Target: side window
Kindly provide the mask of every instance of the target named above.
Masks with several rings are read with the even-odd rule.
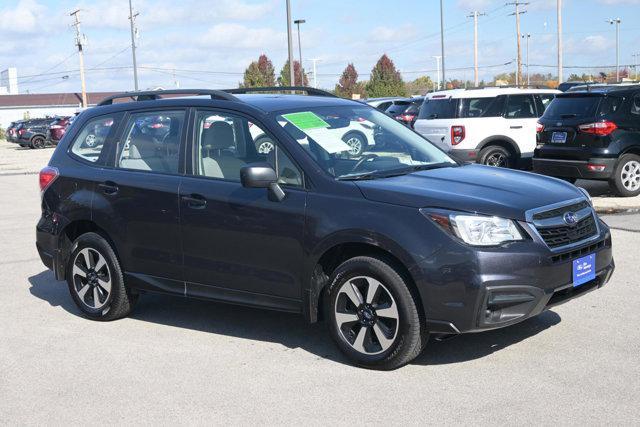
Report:
[[[249,163],[262,162],[269,162],[278,173],[280,184],[296,186],[302,186],[302,174],[287,155],[279,148],[277,143],[259,126],[249,121],[243,117],[226,113],[202,112],[197,115],[195,142],[195,163],[194,171],[195,175],[240,182],[240,169]]]
[[[481,98],[467,98],[461,99],[459,117],[464,118],[491,117],[499,116],[502,111],[502,98],[496,97],[485,97]]]
[[[631,114],[638,116],[640,116],[640,94],[636,94],[633,98],[631,104],[631,111],[630,109]]]
[[[508,97],[505,117],[508,119],[537,118],[532,95],[510,95]]]
[[[543,110],[539,112],[540,117],[541,116],[554,98],[555,98],[555,96],[551,94],[541,94],[540,97],[541,103],[542,101]]]
[[[119,121],[120,115],[102,116],[91,119],[86,123],[76,137],[71,147],[71,152],[77,156],[87,161],[94,163],[98,161],[103,150],[107,145],[106,143],[107,139],[115,130]]]
[[[174,174],[178,173],[180,141],[185,120],[185,111],[155,111],[134,114],[130,116],[124,131],[119,152],[117,158],[117,167],[127,169]]]

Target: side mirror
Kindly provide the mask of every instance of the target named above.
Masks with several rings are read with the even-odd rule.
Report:
[[[241,168],[240,173],[241,184],[246,188],[265,188],[269,189],[269,193],[278,201],[282,201],[286,195],[280,186],[277,182],[277,174],[270,164],[266,163],[252,163]]]

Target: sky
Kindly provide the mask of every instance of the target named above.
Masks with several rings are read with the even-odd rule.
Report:
[[[237,87],[248,64],[264,52],[273,61],[277,74],[287,58],[286,13],[285,0],[133,0],[139,36],[136,40],[140,88],[220,88]],[[80,8],[81,27],[88,43],[84,47],[87,91],[133,90],[128,0],[0,0],[0,70],[17,66],[20,93],[80,91],[79,62],[70,12]],[[423,75],[436,77],[436,55],[440,55],[440,20],[438,0],[403,2],[384,0],[292,0],[292,19],[306,19],[301,28],[303,63],[308,72],[312,69],[310,58],[317,58],[318,86],[333,89],[346,64],[353,61],[361,79],[366,80],[377,59],[384,53],[389,55],[407,81]],[[505,5],[506,0],[444,0],[446,78],[473,79],[473,20],[467,16],[474,10],[487,14],[479,18],[478,31],[480,78],[490,80],[496,73],[515,71],[516,44],[514,7]],[[606,22],[608,18],[620,18],[620,64],[634,64],[633,54],[640,53],[640,0],[564,0],[563,13],[565,77],[572,72],[582,73],[591,67],[615,65],[615,26]],[[521,19],[521,32],[530,34],[529,57],[531,72],[556,73],[556,0],[529,0]],[[297,34],[294,28],[294,54],[298,59]],[[523,63],[526,52],[523,43]]]

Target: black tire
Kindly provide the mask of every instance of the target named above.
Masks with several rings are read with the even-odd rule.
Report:
[[[39,136],[36,136],[32,138],[31,143],[31,148],[38,149],[46,148],[45,147],[46,144],[44,138]]]
[[[75,303],[85,316],[93,320],[108,321],[126,317],[132,310],[137,300],[137,295],[132,294],[126,289],[120,264],[115,252],[107,241],[100,235],[91,232],[84,234],[77,238],[73,244],[67,267],[67,281],[70,293]],[[106,266],[96,271],[96,277],[110,280],[110,290],[105,298],[105,288],[101,287],[96,291],[88,279],[89,275],[85,273],[85,279],[74,272],[74,266],[91,271],[83,263],[84,256],[81,252],[86,249],[96,265],[96,253],[103,257]],[[97,291],[98,303],[94,302]],[[89,286],[88,290],[82,291],[85,286]],[[101,284],[97,278],[95,284]]]
[[[620,157],[617,163],[613,174],[609,181],[609,186],[612,193],[617,196],[622,197],[633,197],[640,194],[640,156],[633,154],[625,154]]]
[[[478,157],[478,163],[489,166],[508,168],[512,168],[515,163],[515,160],[512,153],[507,149],[498,145],[489,145],[481,150]]]
[[[272,139],[267,136],[259,136],[255,142],[256,151],[260,154],[266,155],[270,153],[274,148],[274,144],[272,140]]]
[[[359,156],[366,150],[367,146],[367,140],[365,136],[358,132],[349,132],[344,135],[342,139],[345,143],[351,147],[350,154],[354,156]]]
[[[354,363],[363,367],[381,370],[391,370],[403,366],[419,355],[428,340],[428,334],[418,308],[417,297],[413,295],[407,284],[407,279],[383,259],[369,256],[360,256],[348,260],[338,266],[333,273],[326,291],[325,306],[325,319],[328,319],[328,326],[332,337],[342,352]],[[342,327],[338,325],[337,314],[340,301],[347,297],[341,290],[345,284],[356,283],[363,276],[374,279],[384,286],[383,293],[392,295],[391,306],[395,302],[398,316],[392,327],[393,338],[385,337],[389,340],[393,340],[385,350],[373,330],[374,326],[369,329],[368,336],[370,345],[377,346],[378,354],[367,353],[363,345],[364,352],[357,351],[354,345],[358,338],[360,331],[366,327],[360,324],[366,320],[361,314],[361,309],[355,309],[360,320],[342,323]],[[386,318],[374,310],[373,324],[378,324],[378,320]],[[347,342],[346,334],[354,338],[354,343]],[[345,334],[345,329],[353,328],[358,330],[357,334],[351,330]],[[381,313],[381,304],[377,304],[377,310]],[[367,299],[365,294],[362,298]]]

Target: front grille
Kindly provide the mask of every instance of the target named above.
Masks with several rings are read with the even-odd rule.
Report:
[[[580,220],[575,226],[563,226],[553,227],[537,228],[538,232],[548,247],[555,248],[579,242],[597,234],[597,229],[594,217],[592,214]]]
[[[589,206],[589,204],[586,200],[578,203],[571,205],[542,212],[533,215],[533,220],[539,220],[562,216],[565,213],[571,211],[576,212]]]

